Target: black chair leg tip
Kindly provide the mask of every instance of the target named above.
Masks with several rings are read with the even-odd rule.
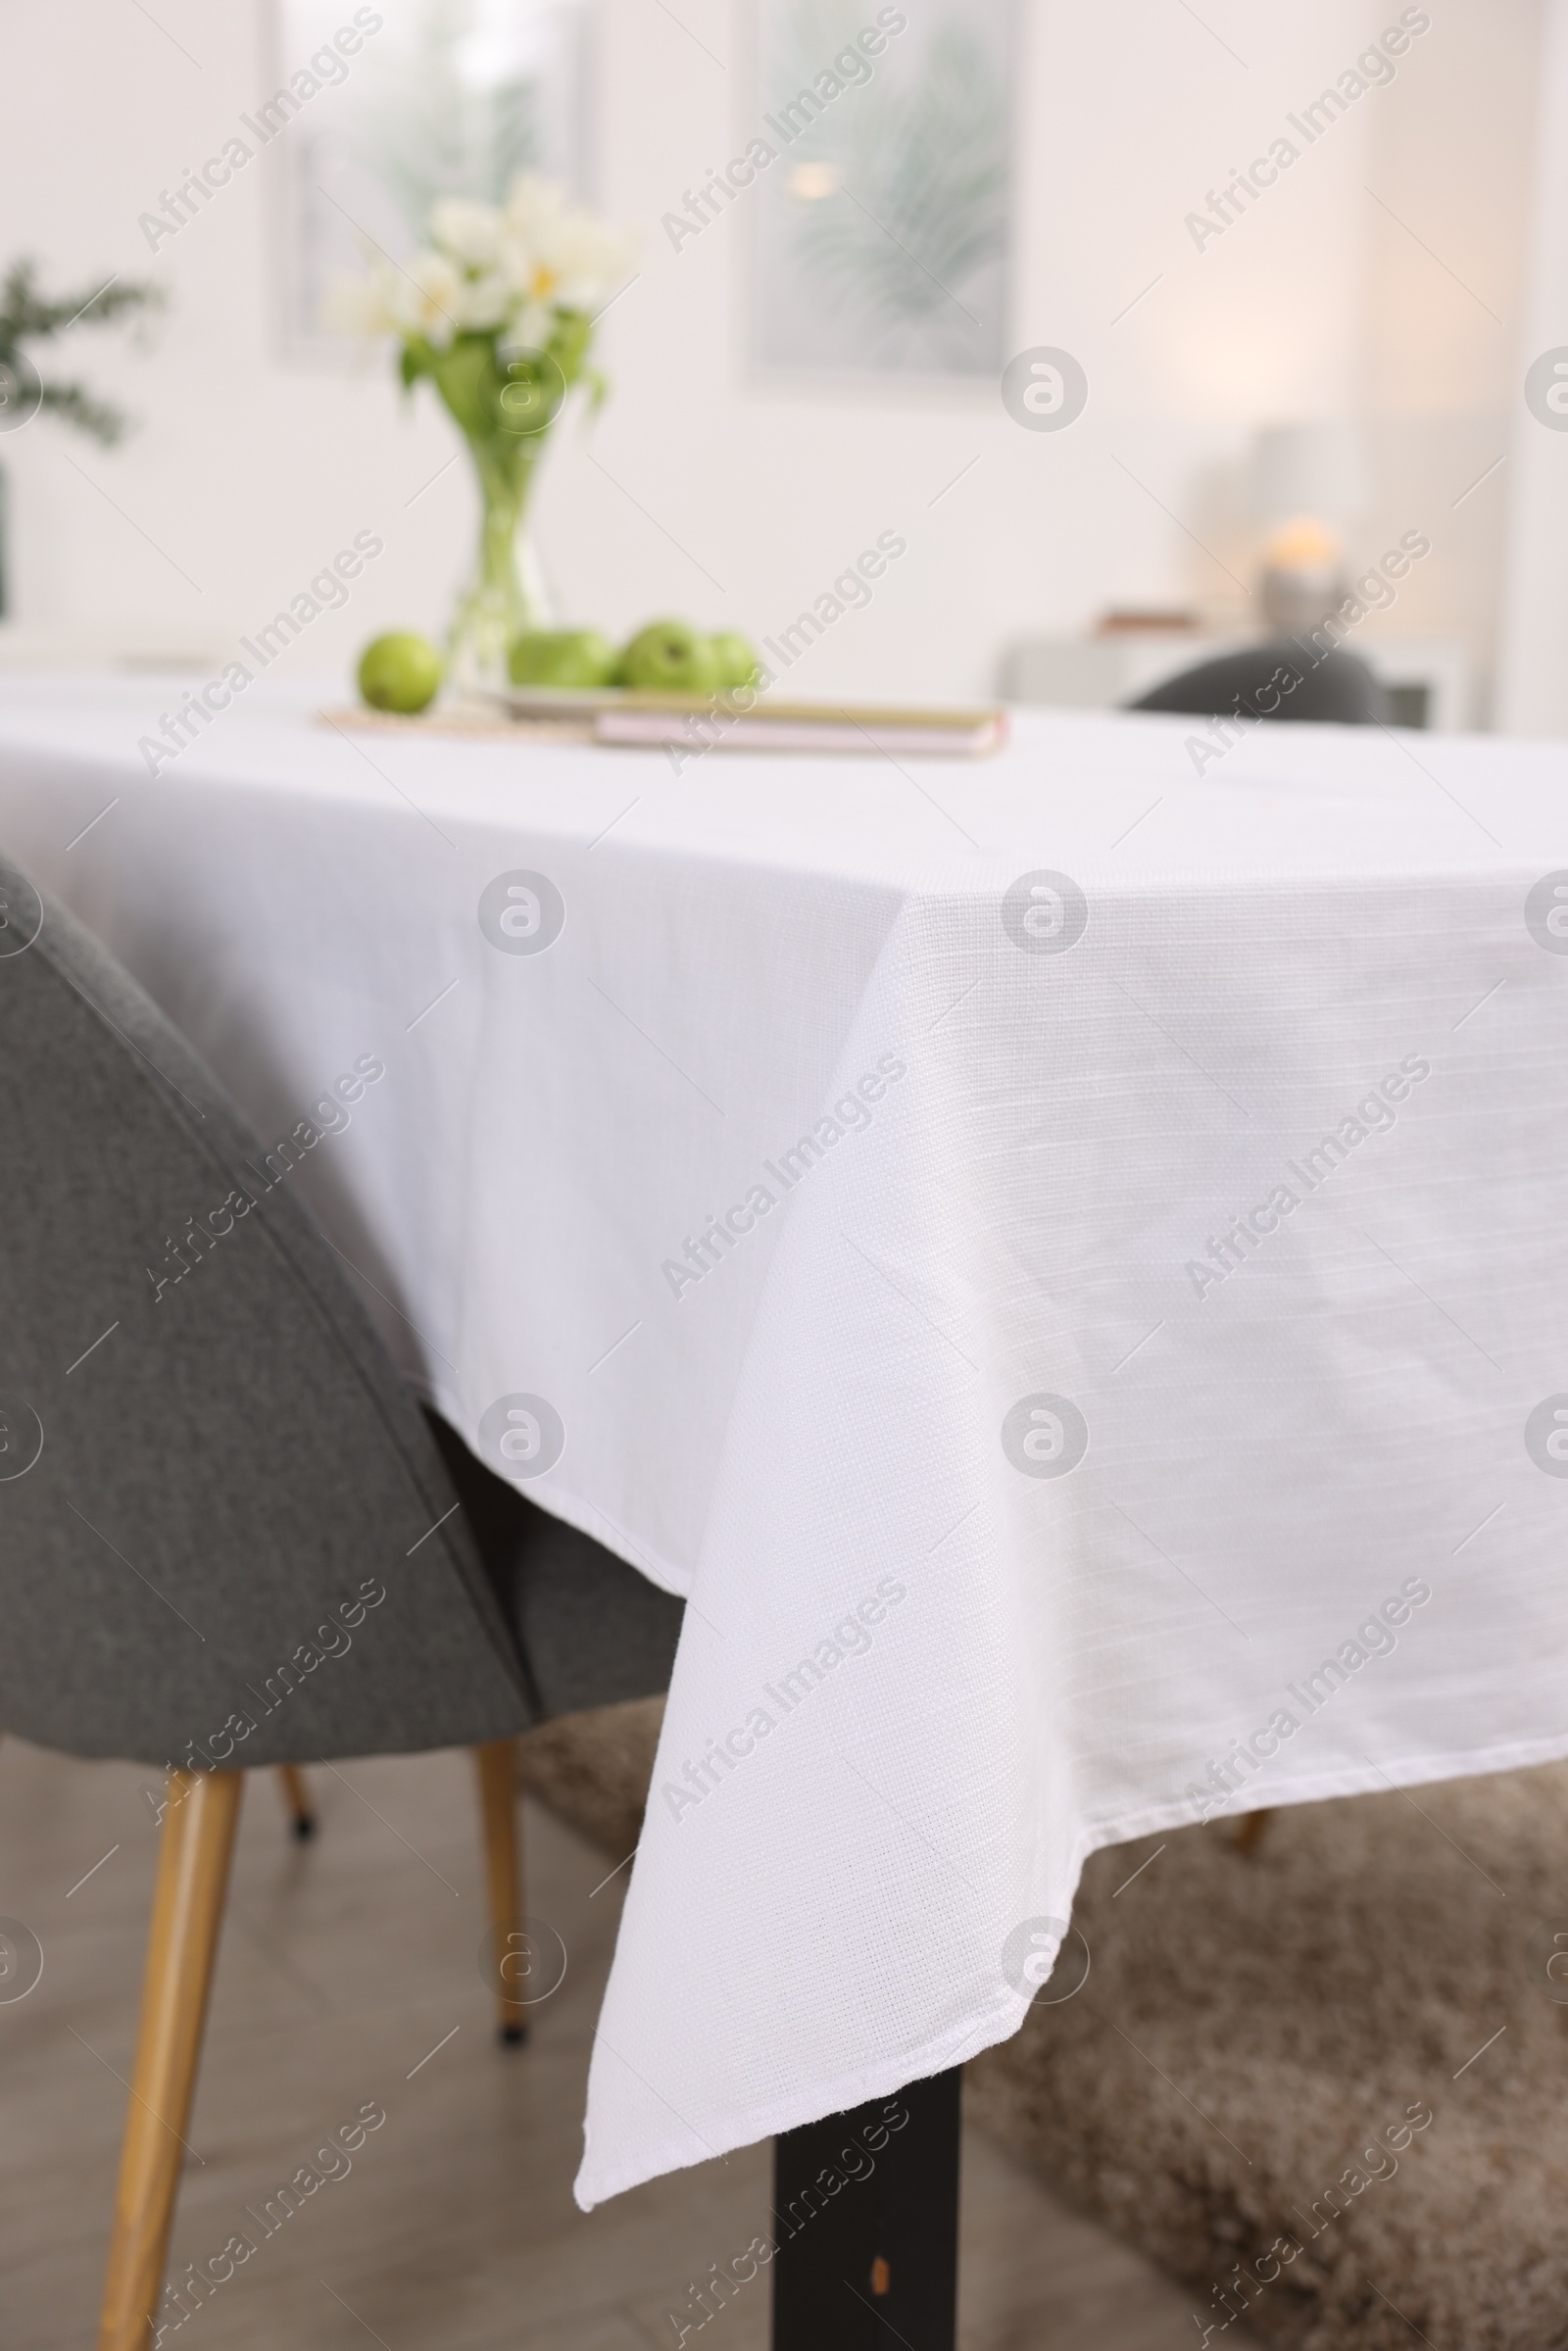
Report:
[[[507,2047],[518,2047],[526,2041],[528,2034],[527,2025],[505,2023],[498,2028],[498,2037],[501,2044]]]
[[[316,1836],[318,1825],[317,1817],[313,1814],[305,1814],[294,1817],[291,1831],[298,1841],[308,1841]]]

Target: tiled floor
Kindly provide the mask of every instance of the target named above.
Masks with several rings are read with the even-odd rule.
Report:
[[[741,2251],[765,2223],[769,2153],[762,2146],[651,2184],[586,2217],[571,2202],[589,2046],[621,1895],[600,1856],[542,1814],[526,1811],[531,1911],[554,1925],[570,1954],[567,1973],[521,2052],[498,2049],[476,1956],[483,1927],[471,1772],[466,1757],[448,1754],[313,1771],[321,1834],[306,1846],[289,1839],[270,1774],[249,1787],[171,2269],[220,2252],[236,2229],[258,2241],[229,2280],[163,2342],[183,2351],[674,2351],[689,2280]],[[23,1921],[42,1942],[45,1972],[26,1998],[0,2005],[0,2343],[6,2351],[86,2351],[91,2343],[132,2043],[156,1837],[144,1775],[126,1766],[77,1764],[7,1741],[0,1749],[0,1916]],[[972,2132],[965,2145],[961,2341],[971,2351],[1174,2351],[1193,2342],[1192,2299],[1092,2227],[1060,2211],[1030,2178]],[[385,2110],[344,2176],[328,2180],[264,2238],[254,2219],[274,2189],[365,2106]],[[705,2351],[761,2351],[768,2338],[765,2274],[704,2331]]]

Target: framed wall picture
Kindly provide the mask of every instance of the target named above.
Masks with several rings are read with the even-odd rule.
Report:
[[[589,0],[380,0],[355,11],[348,0],[273,0],[272,70],[276,90],[299,101],[279,144],[280,294],[285,350],[293,357],[327,361],[363,350],[322,323],[324,299],[336,278],[362,270],[368,248],[378,247],[398,261],[423,242],[431,204],[448,193],[498,202],[517,171],[532,168],[587,193],[586,57]],[[335,51],[333,36],[347,24],[361,31],[361,45],[347,60]],[[270,127],[265,107],[257,115],[259,130]]]
[[[771,376],[993,376],[1004,363],[1012,173],[1014,0],[756,0],[755,100],[746,125],[771,157],[758,150],[750,348],[757,368]]]

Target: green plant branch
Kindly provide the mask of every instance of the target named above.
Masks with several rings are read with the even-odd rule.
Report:
[[[100,326],[129,316],[149,316],[165,306],[165,290],[151,283],[112,278],[95,289],[52,299],[39,292],[34,263],[23,258],[12,265],[0,286],[0,365],[14,366],[23,359],[22,344],[52,339],[77,325]],[[39,406],[110,447],[123,435],[127,421],[123,412],[78,383],[44,383]]]

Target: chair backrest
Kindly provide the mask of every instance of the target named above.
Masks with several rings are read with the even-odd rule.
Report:
[[[80,1755],[230,1766],[477,1742],[521,1730],[533,1716],[526,1674],[427,1428],[335,1262],[208,1072],[147,998],[65,910],[0,863],[0,1730]]]
[[[1387,694],[1365,661],[1338,647],[1324,656],[1291,638],[1254,645],[1194,665],[1166,679],[1127,706],[1130,710],[1213,716],[1246,715],[1284,721],[1352,724],[1388,723],[1390,715]]]

